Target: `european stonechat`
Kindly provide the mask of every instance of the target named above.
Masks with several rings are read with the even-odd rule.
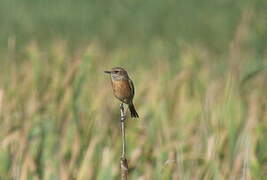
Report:
[[[113,91],[115,97],[121,101],[123,103],[128,104],[129,109],[131,113],[131,117],[136,118],[140,117],[138,115],[138,114],[135,109],[133,102],[134,95],[135,91],[134,89],[134,85],[132,81],[129,77],[127,71],[120,67],[115,67],[108,71],[103,71],[106,73],[110,74],[111,78],[111,82]]]

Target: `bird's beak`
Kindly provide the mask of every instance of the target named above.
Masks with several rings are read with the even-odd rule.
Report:
[[[111,74],[111,71],[104,71],[104,73]]]

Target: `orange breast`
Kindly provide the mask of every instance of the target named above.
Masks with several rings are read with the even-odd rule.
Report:
[[[120,81],[116,80],[118,81],[113,81],[112,84],[113,90],[115,97],[116,97],[122,101],[126,103],[128,103],[130,99],[131,101],[132,99],[132,92],[130,88],[129,83],[127,80],[118,80]]]

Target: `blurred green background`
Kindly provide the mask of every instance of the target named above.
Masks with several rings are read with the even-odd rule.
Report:
[[[136,94],[134,102],[141,119],[133,120],[128,117],[126,130],[127,140],[127,156],[131,170],[129,175],[131,179],[145,180],[158,179],[192,180],[207,179],[230,180],[242,179],[263,180],[267,178],[267,10],[267,2],[263,0],[218,0],[210,1],[182,0],[178,1],[170,0],[163,1],[157,0],[112,0],[108,1],[94,0],[0,0],[0,175],[0,179],[46,179],[76,179],[80,180],[95,179],[119,179],[119,166],[121,142],[119,123],[119,102],[113,97],[109,77],[102,72],[114,66],[121,66],[128,70],[136,88]]]

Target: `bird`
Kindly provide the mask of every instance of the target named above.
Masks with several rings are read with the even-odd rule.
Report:
[[[110,70],[104,71],[105,73],[110,74],[112,87],[114,96],[118,99],[123,103],[128,104],[128,105],[131,115],[132,118],[139,118],[139,116],[137,112],[133,103],[133,100],[135,92],[134,85],[128,74],[126,70],[121,67],[115,67]]]

